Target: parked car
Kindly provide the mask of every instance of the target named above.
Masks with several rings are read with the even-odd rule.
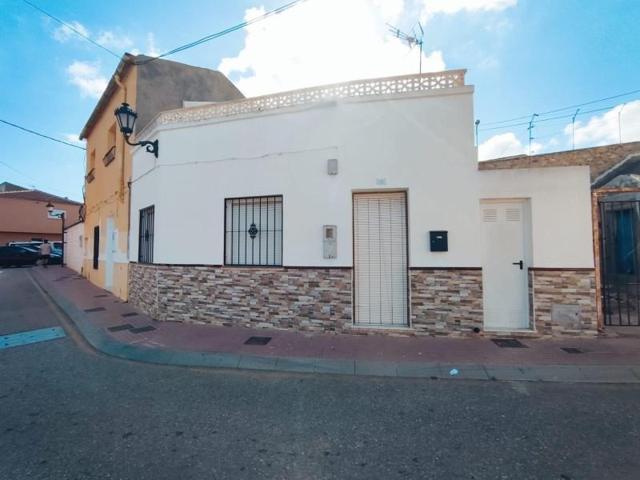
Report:
[[[48,264],[53,265],[58,265],[62,263],[62,253],[61,249],[52,248]],[[36,255],[38,260],[40,257],[40,250],[39,246],[23,244],[14,245],[14,247],[21,249],[32,254]]]
[[[35,265],[39,257],[39,254],[14,246],[0,246],[0,267]]]

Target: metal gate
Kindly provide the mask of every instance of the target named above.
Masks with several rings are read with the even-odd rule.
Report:
[[[640,264],[639,260],[640,220],[640,199],[620,200],[620,194],[611,199],[601,198],[599,204],[600,212],[602,296],[605,326],[640,326]]]

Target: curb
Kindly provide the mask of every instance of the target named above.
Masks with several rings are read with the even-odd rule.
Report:
[[[66,315],[91,346],[98,351],[113,357],[140,362],[162,365],[297,373],[329,374],[353,376],[462,380],[509,381],[620,384],[640,384],[640,366],[626,365],[539,365],[517,366],[513,365],[451,364],[412,362],[392,362],[357,360],[245,355],[239,355],[223,352],[192,352],[136,346],[115,340],[88,320],[87,315],[62,295],[46,288],[36,275],[29,275],[42,290]]]

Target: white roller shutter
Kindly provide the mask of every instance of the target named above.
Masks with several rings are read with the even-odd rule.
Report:
[[[408,325],[407,258],[406,196],[403,191],[391,193],[363,193],[354,195],[354,242],[355,322],[359,325],[404,326]]]

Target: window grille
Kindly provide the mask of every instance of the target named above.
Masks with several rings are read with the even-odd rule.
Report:
[[[277,266],[282,265],[282,227],[283,223],[282,212],[283,196],[264,196],[227,199],[225,201],[225,265]]]
[[[154,230],[154,206],[150,206],[140,210],[138,257],[138,262],[143,263],[153,263]]]

